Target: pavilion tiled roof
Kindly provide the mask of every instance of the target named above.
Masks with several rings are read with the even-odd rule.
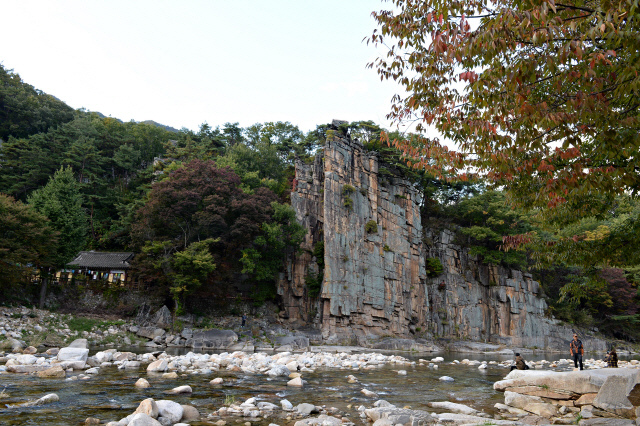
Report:
[[[134,258],[134,253],[128,252],[106,252],[82,251],[76,256],[77,257],[66,265],[70,268],[95,269],[122,269],[122,270],[130,268],[130,261]]]

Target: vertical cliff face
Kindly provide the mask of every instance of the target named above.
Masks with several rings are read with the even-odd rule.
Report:
[[[546,304],[540,295],[538,283],[522,272],[483,264],[454,243],[452,231],[436,231],[422,225],[420,212],[421,196],[408,181],[380,171],[378,153],[366,151],[360,143],[341,134],[337,126],[328,132],[324,151],[309,165],[298,160],[291,201],[299,221],[308,231],[300,253],[296,255],[279,281],[278,290],[284,309],[280,315],[299,326],[305,324],[321,330],[323,342],[367,345],[384,336],[468,339],[521,346],[560,347],[573,332],[544,317]],[[427,257],[439,258],[445,269],[438,277],[428,278],[424,269]]]
[[[387,335],[408,335],[410,324],[425,324],[428,313],[428,300],[422,243],[422,231],[419,208],[420,196],[408,182],[394,177],[381,178],[378,173],[378,158],[376,153],[365,151],[359,142],[351,140],[335,130],[329,132],[323,154],[316,157],[313,164],[296,163],[295,187],[290,199],[299,220],[308,230],[301,254],[296,255],[285,276],[279,281],[278,292],[282,298],[287,317],[293,321],[306,321],[321,329],[326,342],[361,343]],[[318,297],[312,298],[307,284],[319,271],[323,271]],[[314,257],[314,250],[319,242],[324,243],[324,255],[322,261]]]
[[[324,220],[325,272],[321,295],[322,329],[325,338],[342,340],[352,335],[358,339],[378,337],[387,334],[401,335],[409,333],[409,324],[424,322],[428,306],[425,278],[424,258],[422,250],[420,214],[418,208],[419,196],[409,183],[397,178],[380,179],[377,155],[363,151],[361,144],[334,133],[327,138],[324,155]]]
[[[498,266],[483,264],[474,256],[470,256],[467,250],[453,243],[455,234],[449,230],[437,231],[427,228],[425,232],[427,240],[432,242],[427,250],[428,256],[440,258],[445,271],[428,283],[431,307],[429,327],[432,336],[497,343],[511,346],[559,349],[566,349],[574,331],[569,326],[562,326],[559,322],[546,317],[545,312],[547,305],[542,296],[539,284],[527,273]],[[594,350],[606,350],[606,341],[588,336],[581,336],[586,346]]]

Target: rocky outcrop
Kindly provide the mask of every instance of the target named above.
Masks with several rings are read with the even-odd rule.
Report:
[[[429,330],[433,336],[491,342],[510,346],[566,350],[574,330],[546,316],[547,304],[542,296],[540,286],[529,273],[481,263],[476,256],[470,256],[467,250],[454,243],[455,234],[448,230],[437,231],[425,229],[426,240],[431,243],[426,256],[438,258],[445,269],[441,275],[429,281],[430,313]],[[605,351],[607,346],[604,340],[580,333],[587,350]]]
[[[309,230],[303,248],[305,252],[292,261],[287,276],[279,282],[279,294],[283,297],[286,314],[290,319],[314,322],[322,331],[324,340],[329,343],[353,343],[366,344],[367,340],[376,339],[382,336],[407,334],[410,325],[425,323],[428,310],[428,301],[419,209],[420,196],[409,182],[392,176],[380,177],[377,153],[364,150],[360,142],[352,140],[334,130],[328,132],[323,156],[317,156],[313,164],[297,163],[295,189],[290,198],[298,219]],[[305,292],[306,284],[322,269],[319,297],[314,300]],[[322,260],[312,257],[319,252],[318,243],[325,244]]]
[[[422,220],[420,212],[421,196],[410,182],[389,172],[376,153],[365,149],[361,143],[340,132],[341,122],[334,120],[332,129],[327,131],[325,149],[309,164],[298,160],[291,199],[298,220],[308,231],[299,254],[294,255],[277,285],[283,308],[279,316],[298,328],[305,325],[321,330],[323,343],[371,346],[383,337],[410,338],[420,337],[428,339],[443,337],[489,342],[504,345],[559,349],[566,349],[574,331],[545,316],[546,305],[537,282],[528,274],[482,263],[454,242],[454,233],[447,230],[432,230]],[[428,258],[437,258],[445,268],[438,277],[427,277],[426,266]],[[605,350],[605,342],[585,336],[583,340],[588,350]]]
[[[614,417],[635,418],[640,402],[640,370],[628,368],[609,368],[607,369],[579,371],[564,373],[529,371],[513,371],[503,380],[494,383],[494,389],[505,393],[505,406],[517,408],[547,418],[555,416],[561,411],[568,410],[581,413],[581,417],[587,419],[595,416],[606,418]]]

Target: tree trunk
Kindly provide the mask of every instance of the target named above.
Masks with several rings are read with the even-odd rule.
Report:
[[[43,309],[45,301],[47,289],[48,279],[48,277],[43,277],[42,280],[40,296],[39,305],[39,309]]]

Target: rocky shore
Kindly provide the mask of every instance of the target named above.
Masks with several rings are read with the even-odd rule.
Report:
[[[384,400],[375,392],[362,385],[360,392],[372,405],[347,406],[353,411],[342,411],[334,407],[305,403],[294,406],[285,398],[272,402],[250,398],[243,402],[228,401],[224,406],[207,413],[200,413],[195,407],[168,400],[145,399],[133,413],[119,420],[107,422],[108,426],[182,425],[205,418],[212,425],[223,426],[229,421],[261,422],[267,419],[296,426],[359,424],[371,423],[375,426],[410,425],[519,425],[566,424],[623,426],[640,425],[640,361],[620,362],[621,369],[606,369],[601,361],[586,360],[586,371],[573,371],[573,364],[565,358],[554,362],[543,360],[529,363],[531,370],[510,372],[504,379],[495,383],[494,389],[505,393],[504,403],[495,404],[496,413],[492,415],[474,407],[449,401],[434,401],[427,404],[440,413],[395,406]],[[400,375],[407,375],[407,369],[426,368],[436,370],[445,362],[442,357],[412,361],[402,356],[377,353],[319,352],[261,352],[251,353],[240,351],[209,354],[190,352],[184,355],[173,356],[161,351],[138,354],[110,349],[89,356],[86,339],[77,339],[68,346],[39,353],[6,354],[0,357],[0,374],[33,374],[43,379],[90,380],[100,375],[102,369],[117,368],[140,374],[136,387],[145,388],[150,386],[147,378],[179,379],[183,382],[193,375],[210,375],[209,387],[224,386],[225,378],[215,376],[216,372],[266,376],[268,380],[282,381],[288,387],[303,389],[306,384],[305,375],[320,369],[338,369],[350,371],[344,382],[359,385],[358,372],[390,366]],[[512,361],[481,361],[464,359],[446,363],[461,368],[487,369],[492,368],[508,369]],[[60,400],[56,394],[49,394],[37,399],[18,404],[11,407],[31,407],[51,404]],[[168,395],[190,395],[194,390],[188,383],[163,392]],[[441,383],[456,381],[454,377],[440,376]],[[87,418],[87,424],[100,424],[102,420]]]
[[[128,320],[116,319],[97,319],[78,317],[22,307],[16,308],[0,308],[0,350],[18,352],[30,346],[61,347],[78,338],[86,339],[90,347],[112,347],[143,346],[153,351],[167,348],[206,349],[253,352],[253,351],[302,352],[327,345],[320,330],[303,327],[297,328],[280,320],[276,314],[268,309],[249,319],[246,326],[242,328],[240,316],[218,317],[214,319],[196,318],[190,315],[173,318],[169,309],[165,305],[152,314],[148,306],[143,305],[136,317]],[[457,352],[511,355],[516,351],[526,354],[543,350],[543,348],[509,347],[505,345],[467,341],[442,341],[436,342],[415,337],[409,338],[388,336],[371,341],[361,340],[358,345],[361,349],[383,351],[406,351],[426,353],[440,352],[445,350]],[[617,347],[620,355],[635,354],[633,347]],[[327,347],[341,347],[334,344]]]
[[[140,406],[121,419],[88,417],[85,424],[106,424],[110,426],[184,425],[193,423],[223,426],[233,421],[248,424],[302,426],[331,426],[359,424],[378,426],[523,425],[567,424],[621,426],[640,426],[640,361],[619,361],[620,368],[608,369],[603,361],[593,358],[585,359],[585,371],[575,371],[570,359],[543,360],[528,362],[530,370],[507,372],[513,361],[487,361],[463,359],[446,362],[441,356],[408,357],[357,347],[315,346],[311,337],[295,331],[262,327],[258,321],[243,329],[231,318],[226,319],[229,329],[200,329],[185,327],[178,333],[168,326],[162,310],[142,321],[100,321],[82,325],[89,330],[78,330],[77,320],[64,315],[21,308],[1,311],[0,383],[11,375],[33,376],[37,380],[100,383],[102,375],[120,371],[138,380],[130,387],[144,390],[158,384],[175,382],[175,386],[158,391],[167,398],[140,398],[135,402]],[[502,371],[506,377],[493,385],[494,390],[504,393],[504,402],[497,403],[492,409],[445,400],[425,401],[430,409],[425,410],[389,403],[378,390],[367,385],[366,375],[379,369],[409,378],[420,371],[431,371],[441,386],[449,386],[472,369],[478,373]],[[184,401],[205,386],[208,392],[221,390],[231,381],[247,376],[300,392],[309,392],[307,379],[317,372],[344,370],[344,383],[361,396],[351,404],[338,408],[320,403],[314,391],[308,394],[308,401],[294,405],[283,395],[277,399],[247,398],[242,401],[225,400],[224,405],[202,409]],[[511,356],[513,350],[495,345],[467,342],[457,342],[458,351]],[[6,408],[53,406],[61,401],[55,392],[27,400],[14,400]],[[133,339],[146,351],[139,353],[116,349]],[[167,352],[170,347],[195,348],[186,354],[176,355]],[[405,347],[402,338],[388,341],[388,346]],[[199,349],[219,349],[219,354],[200,353]],[[91,356],[89,346],[106,346]]]

